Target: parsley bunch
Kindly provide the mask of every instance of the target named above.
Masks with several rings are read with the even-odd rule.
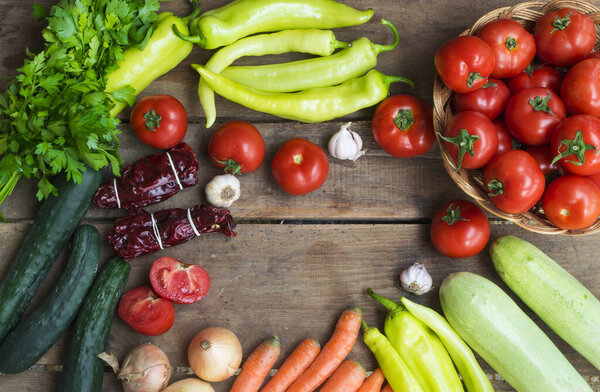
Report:
[[[116,126],[120,122],[109,115],[115,101],[134,103],[134,91],[130,86],[113,93],[105,93],[106,75],[117,67],[117,61],[123,58],[124,50],[133,46],[143,48],[152,34],[160,0],[64,0],[53,6],[48,16],[42,7],[34,5],[34,15],[39,18],[47,17],[48,26],[43,30],[44,48],[38,55],[27,51],[25,61],[0,97],[0,204],[12,191],[21,177],[39,179],[37,197],[40,200],[58,192],[50,181],[53,176],[62,173],[79,184],[86,166],[97,171],[111,163],[114,174],[119,175],[119,167],[122,162],[117,152],[119,132]]]

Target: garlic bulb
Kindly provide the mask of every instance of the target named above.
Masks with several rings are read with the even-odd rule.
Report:
[[[206,186],[205,189],[207,200],[209,203],[216,207],[228,207],[241,196],[239,180],[234,175],[228,174],[215,176]]]
[[[329,153],[335,158],[343,160],[350,160],[354,161],[365,154],[366,150],[361,150],[363,145],[361,137],[355,132],[350,130],[350,122],[343,125],[338,132],[335,133],[331,138],[328,144]]]
[[[431,277],[424,266],[419,263],[414,263],[413,265],[403,271],[400,275],[400,283],[402,288],[407,291],[418,295],[422,295],[430,291],[433,286]]]

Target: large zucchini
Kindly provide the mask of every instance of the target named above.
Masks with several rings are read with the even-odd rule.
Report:
[[[0,285],[0,343],[20,319],[34,294],[60,252],[66,245],[87,210],[92,197],[101,182],[101,173],[88,168],[83,174],[82,184],[76,184],[72,181],[67,180],[64,176],[60,176],[54,184],[58,190],[58,196],[51,196],[42,203],[26,236],[17,254]]]
[[[105,351],[110,333],[110,329],[117,305],[129,275],[130,265],[119,258],[113,258],[108,261],[95,281],[75,321],[74,330],[65,354],[58,392],[101,392],[104,366],[104,362],[97,355]]]
[[[519,392],[592,392],[591,388],[547,336],[517,305],[500,287],[482,276],[468,272],[460,272],[451,275],[445,279],[440,287],[440,301],[446,318],[458,334],[493,368],[512,386]]]
[[[71,254],[59,281],[49,296],[31,313],[12,330],[0,346],[0,372],[12,374],[22,372],[34,364],[41,356],[45,354],[76,317],[78,311],[86,295],[94,280],[98,267],[100,255],[100,234],[94,226],[86,225],[80,225],[73,235]]]
[[[494,240],[490,248],[490,252],[495,268],[504,281],[548,326],[596,367],[600,370],[600,302],[591,292],[547,255],[529,242],[513,236],[503,236]]]

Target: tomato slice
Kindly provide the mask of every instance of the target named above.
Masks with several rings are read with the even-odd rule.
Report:
[[[175,312],[173,304],[166,300],[157,296],[150,287],[142,286],[129,291],[123,295],[118,306],[118,314],[120,318],[136,331],[145,335],[154,336],[162,334],[169,330],[173,324]]]
[[[208,292],[210,287],[210,279],[208,273],[201,267],[197,265],[183,263],[171,257],[161,257],[154,262],[150,270],[150,277],[151,285],[158,295],[172,302],[183,304],[187,304],[196,302],[203,298]]]

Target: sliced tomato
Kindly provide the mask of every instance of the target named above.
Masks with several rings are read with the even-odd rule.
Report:
[[[210,287],[210,279],[208,273],[201,267],[197,265],[183,263],[171,257],[161,257],[154,262],[150,270],[150,277],[151,285],[158,295],[172,302],[183,304],[187,304],[196,302],[203,298],[208,292]]]
[[[150,287],[142,286],[129,291],[123,295],[118,306],[118,316],[133,329],[138,332],[150,336],[154,336],[162,334],[169,330],[174,322],[175,309],[172,303],[164,299],[157,296]]]

